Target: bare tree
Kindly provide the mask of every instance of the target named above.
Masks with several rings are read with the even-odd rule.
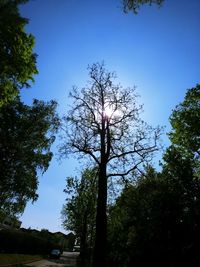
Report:
[[[64,118],[63,125],[65,132],[64,140],[61,149],[61,155],[67,155],[70,153],[77,153],[84,157],[87,155],[95,162],[98,167],[98,191],[95,246],[94,251],[93,266],[106,266],[106,245],[107,223],[106,209],[107,205],[107,182],[109,177],[121,177],[125,178],[134,171],[139,170],[142,165],[150,160],[154,151],[158,150],[157,142],[161,133],[161,129],[148,126],[144,121],[139,118],[143,107],[137,104],[137,95],[134,89],[129,88],[125,89],[120,85],[115,85],[113,82],[116,78],[115,74],[110,72],[105,69],[104,64],[97,63],[89,67],[89,72],[90,80],[85,88],[79,91],[75,86],[69,96],[74,100],[72,108]]]

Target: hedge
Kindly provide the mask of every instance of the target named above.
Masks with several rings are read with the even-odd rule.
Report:
[[[56,248],[60,249],[60,247],[56,244],[52,242],[35,236],[30,233],[27,233],[21,232],[17,230],[6,230],[4,229],[0,231],[0,252],[3,253],[10,253],[29,254],[33,255],[37,254],[46,255],[44,254],[49,254],[52,249]]]

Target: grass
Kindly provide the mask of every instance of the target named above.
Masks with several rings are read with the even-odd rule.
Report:
[[[0,254],[0,266],[11,265],[21,264],[31,262],[39,260],[41,260],[43,257],[39,255],[31,255],[15,254]]]

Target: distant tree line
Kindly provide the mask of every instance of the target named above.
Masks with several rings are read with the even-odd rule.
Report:
[[[47,229],[43,229],[40,231],[33,229],[27,229],[21,228],[20,230],[10,229],[0,229],[0,253],[8,253],[33,254],[49,255],[52,249],[60,249],[60,251],[72,251],[74,246],[75,240],[75,235],[72,233],[65,235],[61,233],[50,233]]]

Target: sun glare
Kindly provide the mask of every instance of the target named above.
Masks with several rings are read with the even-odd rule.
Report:
[[[109,118],[113,115],[113,111],[114,112],[112,108],[108,106],[108,107],[105,108],[105,115]]]
[[[119,111],[118,110],[114,110],[114,108],[110,106],[107,106],[105,109],[104,114],[105,112],[106,117],[111,118],[114,116],[118,116],[119,115]]]

